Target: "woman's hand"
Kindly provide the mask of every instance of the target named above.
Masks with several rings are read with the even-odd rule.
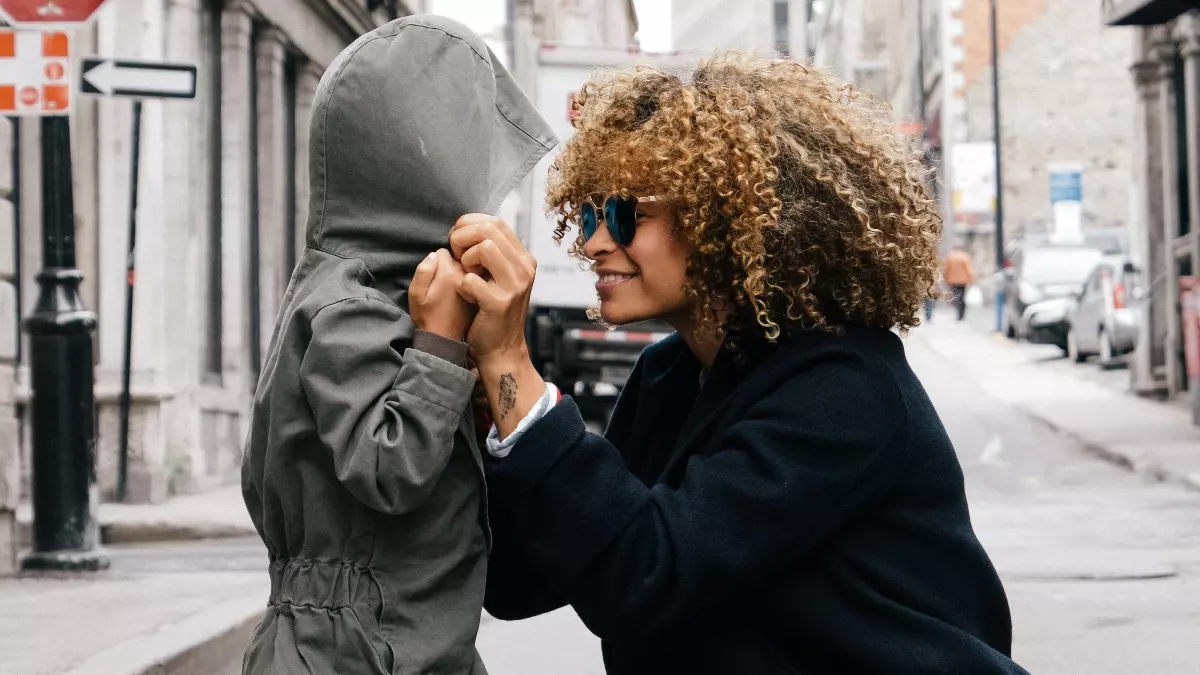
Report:
[[[525,339],[525,328],[529,299],[535,276],[536,262],[512,231],[501,219],[481,214],[468,214],[459,219],[450,234],[451,249],[466,271],[457,291],[462,297],[478,306],[478,311],[467,333],[467,342],[485,388],[492,415],[502,438],[506,438],[545,392],[545,383],[532,365]]]
[[[489,361],[507,358],[529,358],[524,335],[529,299],[535,276],[536,262],[509,227],[499,218],[481,214],[468,214],[458,220],[451,232],[450,241],[454,255],[461,263],[466,273],[460,283],[459,292],[462,297],[478,306],[478,313],[467,334],[467,339],[473,358],[482,367]]]
[[[457,292],[465,275],[461,266],[446,249],[441,249],[430,255],[418,265],[409,288],[409,313],[416,327],[452,340],[463,341],[475,312],[475,307]]]

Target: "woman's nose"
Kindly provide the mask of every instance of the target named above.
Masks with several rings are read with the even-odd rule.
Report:
[[[584,256],[590,259],[595,260],[612,253],[618,248],[612,238],[606,223],[599,218],[596,230],[591,237],[585,243],[583,249]]]

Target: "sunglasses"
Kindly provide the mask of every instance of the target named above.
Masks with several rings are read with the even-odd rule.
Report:
[[[597,207],[590,197],[581,207],[581,228],[584,241],[588,241],[598,229],[598,217],[603,219],[615,243],[622,247],[628,247],[632,242],[636,231],[637,205],[644,202],[657,202],[658,198],[654,196],[638,197],[621,197],[614,195],[605,200],[602,208]]]

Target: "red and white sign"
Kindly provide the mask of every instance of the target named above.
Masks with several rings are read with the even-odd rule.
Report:
[[[66,32],[29,30],[0,29],[0,115],[64,115],[69,113],[71,95],[71,45],[69,36]]]
[[[76,27],[91,20],[107,0],[0,0],[0,18],[6,21],[9,25],[36,28],[63,27]]]

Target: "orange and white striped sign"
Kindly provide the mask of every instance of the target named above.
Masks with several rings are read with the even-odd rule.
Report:
[[[0,29],[0,115],[64,115],[69,113],[71,97],[71,47],[69,34],[59,31]]]

